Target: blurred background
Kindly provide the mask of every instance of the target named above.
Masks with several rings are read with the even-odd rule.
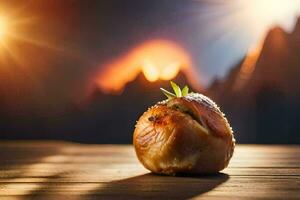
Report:
[[[300,143],[300,0],[150,0],[103,0],[99,1],[59,0],[11,0],[0,2],[0,139],[58,139],[90,143],[131,143],[135,123],[138,118],[148,107],[165,98],[158,88],[170,89],[169,81],[173,80],[181,86],[188,84],[193,91],[204,93],[213,99],[225,113],[233,128],[238,143]]]

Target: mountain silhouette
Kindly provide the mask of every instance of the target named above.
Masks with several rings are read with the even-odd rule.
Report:
[[[275,27],[270,30],[266,36],[259,56],[253,67],[253,71],[247,74],[248,77],[243,76],[243,71],[242,67],[247,56],[233,68],[223,80],[215,80],[207,90],[206,94],[214,99],[220,105],[227,115],[235,131],[238,141],[242,142],[281,143],[300,143],[300,123],[298,123],[300,108],[300,18],[299,18],[292,33],[288,33],[279,27]]]

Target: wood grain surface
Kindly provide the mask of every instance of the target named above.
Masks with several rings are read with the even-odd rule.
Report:
[[[137,161],[132,145],[92,145],[53,141],[15,141],[9,142],[0,142],[0,199],[53,199],[57,200],[78,199],[300,199],[300,146],[258,145],[237,145],[234,155],[228,168],[218,174],[209,176],[181,177],[158,176],[150,173]]]

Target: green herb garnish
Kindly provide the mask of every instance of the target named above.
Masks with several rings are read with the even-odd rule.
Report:
[[[182,92],[182,96],[184,97],[184,96],[188,95],[189,89],[187,85],[185,86],[184,87],[181,92]]]
[[[179,86],[175,83],[172,81],[170,81],[171,86],[175,94],[172,93],[162,88],[159,89],[164,93],[162,94],[165,94],[169,100],[170,99],[171,99],[175,97],[186,97],[184,96],[188,95],[189,89],[187,85],[181,90]]]

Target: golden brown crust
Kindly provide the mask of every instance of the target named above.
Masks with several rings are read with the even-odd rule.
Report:
[[[141,116],[136,125],[134,133],[133,141],[137,156],[141,163],[152,172],[165,174],[188,173],[215,173],[225,168],[228,164],[233,152],[234,145],[234,141],[231,129],[227,121],[219,110],[213,110],[206,105],[190,99],[184,98],[174,98],[173,100],[155,105],[149,109]],[[189,113],[186,113],[173,107],[176,104],[183,105],[188,108]],[[199,116],[203,116],[208,126],[205,128],[201,122],[197,120]]]
[[[227,120],[224,116],[224,115],[213,101],[203,95],[202,95],[194,93],[190,94],[186,97],[178,98],[174,98],[167,102],[167,106],[177,105],[177,104],[185,106],[198,121],[199,121],[201,117],[203,121],[208,127],[207,128],[212,131],[211,132],[211,133],[216,135],[217,136],[225,137],[229,134],[232,134],[232,130]]]

